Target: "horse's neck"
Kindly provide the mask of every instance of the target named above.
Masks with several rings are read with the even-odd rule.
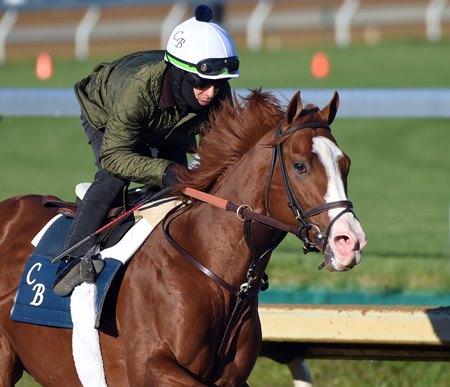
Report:
[[[264,199],[266,182],[269,171],[270,160],[272,153],[272,148],[264,147],[257,145],[263,142],[267,142],[273,135],[268,134],[261,139],[259,143],[255,146],[233,167],[227,173],[216,187],[213,193],[215,195],[231,201],[238,205],[245,205],[250,207],[257,212],[266,215],[267,213]]]
[[[187,251],[203,265],[223,279],[234,286],[239,286],[245,278],[254,257],[254,253],[248,245],[246,240],[244,223],[237,215],[214,206],[210,204],[198,202],[180,218],[180,222],[174,231],[186,247]],[[270,147],[256,145],[222,176],[220,180],[210,194],[232,202],[237,205],[244,205],[261,214],[267,215],[264,200],[264,192],[272,151]],[[272,136],[271,134],[259,140],[267,142]],[[258,251],[262,251],[265,247],[258,245]]]

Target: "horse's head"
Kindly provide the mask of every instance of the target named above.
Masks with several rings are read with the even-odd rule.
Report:
[[[284,224],[289,232],[294,232],[304,243],[304,251],[322,251],[325,256],[325,266],[332,271],[346,271],[360,262],[362,250],[366,244],[366,238],[361,226],[354,214],[346,193],[347,177],[351,161],[338,147],[329,127],[337,113],[339,98],[336,92],[329,104],[321,110],[316,105],[308,105],[304,107],[298,91],[284,110],[272,94],[254,90],[247,98],[236,99],[234,105],[225,102],[222,109],[213,113],[209,131],[204,136],[198,149],[200,163],[193,171],[183,175],[184,186],[207,192],[250,205],[258,211]]]
[[[367,243],[365,234],[352,209],[352,204],[347,197],[347,177],[350,166],[350,159],[339,148],[329,126],[333,121],[339,107],[339,97],[336,91],[329,104],[321,110],[316,105],[308,105],[304,107],[298,91],[289,103],[284,117],[277,128],[273,145],[272,165],[266,190],[266,207],[269,213],[276,218],[291,224],[299,224],[297,235],[304,243],[305,251],[322,251],[325,258],[324,265],[331,271],[346,271],[358,264],[361,258],[361,252]],[[287,201],[288,205],[281,205]]]

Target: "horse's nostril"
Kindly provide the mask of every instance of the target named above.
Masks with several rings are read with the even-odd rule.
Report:
[[[355,245],[354,241],[350,236],[345,234],[340,234],[342,235],[336,235],[333,239],[334,244],[338,252],[343,253],[347,253],[354,250]]]

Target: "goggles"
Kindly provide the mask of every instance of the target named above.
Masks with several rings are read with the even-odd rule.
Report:
[[[212,58],[203,60],[197,63],[195,67],[200,74],[209,75],[217,75],[226,73],[233,74],[237,72],[239,68],[239,61],[238,57],[234,56],[233,57],[223,58]]]
[[[227,82],[228,82],[229,78],[213,79],[211,79],[203,78],[198,75],[194,73],[187,72],[185,76],[190,84],[195,88],[200,89],[207,89],[212,86],[216,88],[220,88],[224,87]]]
[[[205,59],[201,61],[196,64],[190,63],[177,58],[166,52],[167,57],[171,63],[190,72],[197,72],[200,74],[208,76],[213,76],[225,74],[234,74],[238,71],[239,67],[239,60],[237,56],[235,56],[224,58],[213,58]]]

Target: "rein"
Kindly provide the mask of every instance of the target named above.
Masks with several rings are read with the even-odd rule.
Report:
[[[251,219],[263,224],[273,227],[282,231],[291,233],[297,236],[298,228],[289,224],[284,223],[270,217],[254,212],[250,206],[246,205],[237,205],[232,202],[207,193],[190,188],[185,188],[182,192],[186,195],[196,199],[228,211],[235,213],[239,220],[243,221],[246,219]]]

